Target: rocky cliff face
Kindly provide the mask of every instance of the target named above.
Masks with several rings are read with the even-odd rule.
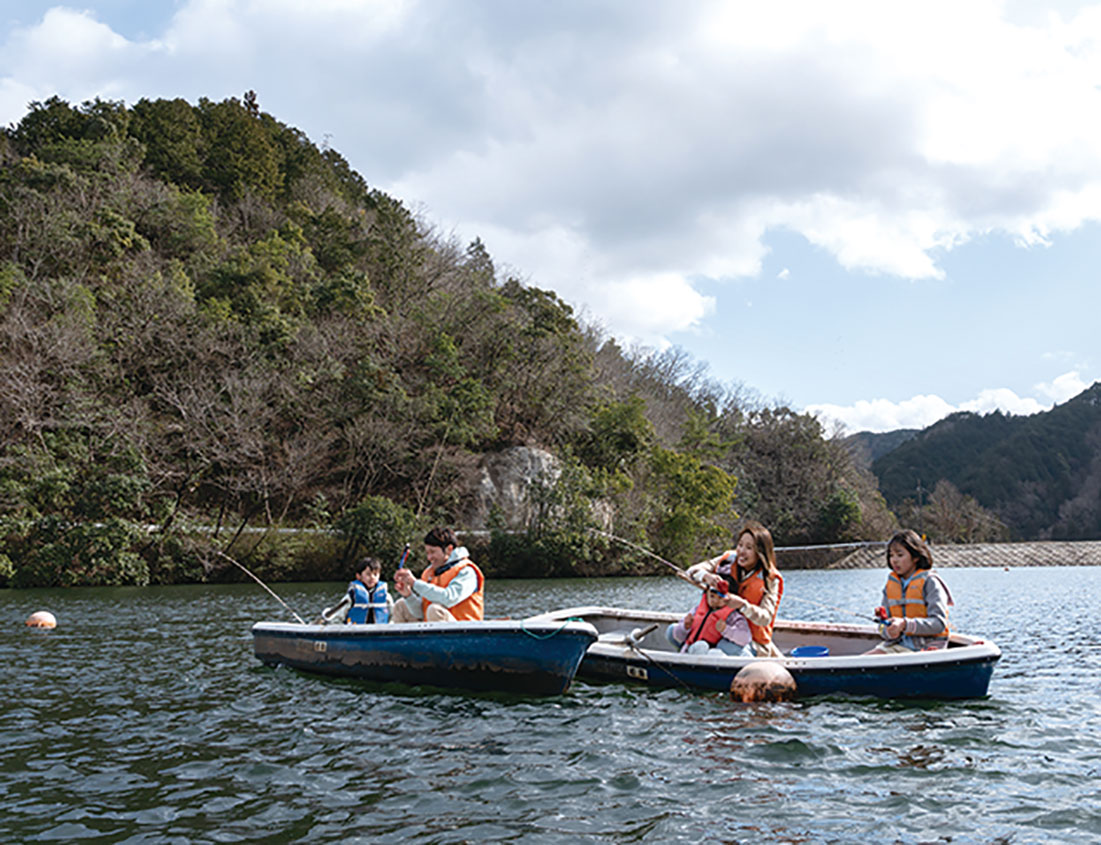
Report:
[[[538,448],[518,446],[484,456],[479,466],[479,475],[473,489],[471,505],[462,522],[472,530],[486,530],[489,526],[490,515],[495,512],[506,530],[524,530],[532,517],[531,488],[536,485],[553,485],[561,473],[560,463],[554,455]]]

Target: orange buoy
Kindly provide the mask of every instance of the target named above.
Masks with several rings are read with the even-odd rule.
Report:
[[[760,660],[749,663],[736,674],[731,683],[730,696],[735,702],[760,702],[787,701],[794,697],[796,686],[794,679],[788,670],[777,662],[768,660]]]
[[[57,624],[57,620],[53,614],[47,611],[38,611],[31,614],[26,621],[26,626],[37,628],[55,628]]]

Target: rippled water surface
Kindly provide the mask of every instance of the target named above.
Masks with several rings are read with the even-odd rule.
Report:
[[[840,697],[770,705],[734,705],[725,695],[577,682],[566,695],[546,699],[460,694],[320,678],[260,665],[252,653],[249,625],[259,619],[286,619],[287,613],[256,585],[0,592],[0,841],[161,842],[721,842],[1034,843],[1101,841],[1101,636],[1096,625],[1101,567],[948,570],[944,573],[956,599],[954,627],[995,640],[1003,650],[987,700],[957,702],[888,702]],[[670,578],[490,582],[486,615],[515,617],[582,603],[686,611],[693,603],[692,588]],[[878,603],[883,571],[788,572],[781,616],[845,622]],[[309,617],[341,594],[342,585],[294,584],[274,588],[299,614]],[[42,608],[55,613],[60,625],[50,633],[24,629],[26,616]]]

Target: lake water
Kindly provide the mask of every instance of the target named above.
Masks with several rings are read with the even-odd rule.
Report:
[[[1101,636],[1097,625],[1101,567],[943,570],[956,601],[954,627],[995,640],[1003,650],[987,699],[949,702],[888,702],[840,697],[781,704],[735,705],[724,695],[576,682],[567,694],[548,699],[452,694],[320,678],[260,665],[251,652],[251,622],[289,618],[277,602],[255,585],[0,591],[0,842],[221,843],[225,842],[824,843],[1037,843],[1101,841]],[[582,603],[687,611],[694,603],[693,588],[671,578],[489,582],[487,615],[515,617]],[[788,571],[782,617],[847,621],[877,604],[884,571]],[[308,618],[340,596],[344,585],[272,585],[294,610]],[[39,608],[54,612],[60,625],[51,632],[25,630],[23,620]]]

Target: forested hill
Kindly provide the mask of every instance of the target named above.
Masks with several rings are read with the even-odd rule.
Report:
[[[1101,536],[1101,381],[1051,411],[1023,417],[995,413],[983,416],[960,412],[945,418],[876,460],[872,467],[890,507],[903,510],[905,500],[917,498],[919,481],[927,498],[942,479],[995,514],[1013,537],[1024,539],[1095,539]]]
[[[531,574],[575,572],[615,556],[586,529],[597,523],[684,562],[726,543],[738,519],[755,516],[770,526],[780,544],[880,537],[894,525],[871,479],[810,416],[760,401],[738,385],[717,385],[683,353],[624,349],[578,318],[555,294],[498,272],[486,244],[446,240],[396,199],[370,186],[342,157],[264,112],[251,92],[241,100],[160,100],[33,103],[20,123],[0,136],[0,585],[141,583],[217,578],[226,551],[271,577],[342,577],[339,563],[366,549],[394,561],[401,544],[431,523],[459,521],[483,455],[521,443],[551,451],[561,461],[561,478],[538,489],[538,516],[520,537],[496,535],[485,564]],[[313,561],[314,547],[295,549],[244,530],[277,527],[335,529],[341,545],[335,560]]]
[[[856,459],[864,465],[869,466],[880,457],[896,449],[903,443],[914,437],[921,430],[917,429],[897,429],[889,432],[858,432],[844,438],[844,443]]]

